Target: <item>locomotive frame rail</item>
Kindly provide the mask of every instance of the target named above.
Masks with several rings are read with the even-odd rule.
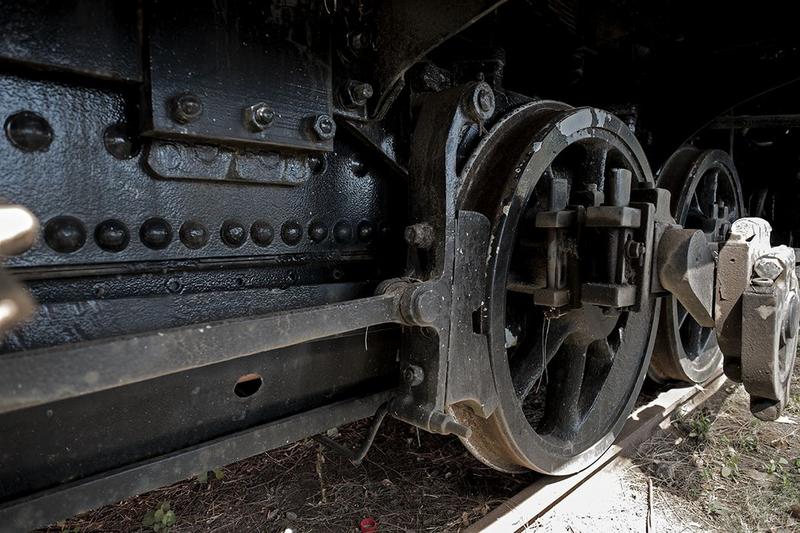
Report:
[[[257,454],[266,449],[278,447],[300,439],[310,433],[320,433],[345,421],[351,422],[371,416],[391,396],[387,391],[332,404],[280,420],[244,430],[234,435],[229,435],[171,454],[125,467],[111,473],[106,473],[59,487],[10,504],[0,508],[0,521],[13,530],[26,530],[30,524],[46,524],[102,505],[112,501],[119,501],[132,494],[137,494],[176,482],[191,476],[200,470],[216,468],[219,464],[229,464]]]

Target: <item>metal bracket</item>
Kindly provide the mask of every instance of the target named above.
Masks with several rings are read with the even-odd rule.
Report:
[[[425,223],[434,231],[434,238],[423,246],[411,245],[408,259],[408,278],[423,282],[427,296],[420,292],[407,301],[414,307],[417,297],[428,301],[448,313],[437,312],[422,322],[416,319],[411,322],[423,326],[404,335],[401,348],[406,380],[404,391],[392,405],[392,415],[428,431],[469,437],[470,429],[458,423],[448,411],[448,403],[476,397],[480,392],[471,388],[469,380],[459,381],[464,377],[456,362],[452,370],[455,381],[453,391],[448,391],[450,363],[462,356],[455,349],[475,350],[480,340],[466,337],[467,343],[451,344],[467,324],[472,325],[472,306],[469,319],[459,316],[459,322],[451,322],[454,307],[465,304],[469,307],[474,304],[472,292],[478,293],[477,286],[467,286],[468,279],[454,278],[454,272],[461,260],[480,261],[476,258],[458,258],[470,240],[484,238],[474,234],[467,238],[468,226],[474,223],[479,227],[485,223],[468,214],[463,214],[462,239],[457,238],[456,203],[459,182],[457,166],[460,144],[470,125],[477,124],[492,116],[494,109],[494,94],[486,82],[468,84],[452,90],[424,95],[410,153],[412,157],[409,165],[410,223]],[[407,308],[409,313],[414,314],[413,308]]]
[[[483,331],[483,304],[486,252],[489,248],[490,222],[484,215],[470,211],[459,211],[457,223],[456,248],[451,316],[450,351],[448,363],[446,404],[450,406],[463,402],[479,415],[485,418],[489,416],[497,406],[498,400],[493,380],[486,378],[492,374],[487,337]]]

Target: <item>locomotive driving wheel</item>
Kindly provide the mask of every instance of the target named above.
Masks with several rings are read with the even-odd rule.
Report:
[[[677,222],[686,228],[703,230],[710,246],[716,248],[724,241],[733,222],[743,216],[743,197],[740,182],[732,160],[728,154],[719,150],[702,151],[693,147],[683,147],[670,157],[658,176],[658,185],[671,191],[671,211]],[[723,358],[713,328],[704,327],[697,323],[675,297],[668,295],[663,300],[662,319],[648,375],[656,382],[679,381],[694,383],[702,383],[711,377],[719,368]]]
[[[616,265],[625,243],[607,237],[611,234],[578,222],[558,244],[547,246],[552,232],[537,222],[542,213],[553,213],[554,204],[575,206],[575,220],[584,220],[589,207],[615,196],[613,176],[627,177],[634,188],[653,188],[653,177],[641,148],[630,130],[616,117],[598,109],[584,108],[573,109],[561,103],[541,101],[521,106],[498,121],[481,142],[463,170],[464,184],[459,203],[461,208],[482,213],[492,222],[481,327],[488,337],[494,384],[499,398],[497,408],[486,419],[457,404],[451,412],[458,421],[472,429],[471,436],[462,440],[475,456],[492,467],[511,472],[529,470],[559,475],[577,472],[601,456],[612,443],[632,409],[647,370],[659,312],[653,297],[645,297],[635,305],[598,305],[587,303],[585,280]],[[555,281],[558,285],[571,287],[563,298],[548,304],[536,299],[535,291]],[[553,276],[552,261],[561,258],[566,265]]]

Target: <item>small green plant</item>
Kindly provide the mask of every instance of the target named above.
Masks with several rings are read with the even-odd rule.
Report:
[[[765,466],[765,470],[768,474],[772,475],[777,473],[779,467],[777,462],[773,459],[770,459],[769,464],[768,462]]]
[[[736,441],[735,446],[740,450],[744,452],[754,452],[758,450],[759,441],[755,434],[750,433],[742,436]]]
[[[712,421],[706,413],[701,412],[689,420],[688,425],[690,431],[688,437],[702,441],[707,440],[709,431],[711,430]]]
[[[142,525],[147,528],[152,528],[153,531],[160,532],[168,532],[177,520],[175,513],[171,510],[169,502],[163,502],[156,510],[148,512],[144,517],[142,521]]]
[[[739,468],[740,456],[733,447],[729,446],[725,458],[723,465],[720,470],[720,474],[723,478],[730,479],[735,479],[739,473]]]
[[[721,514],[722,510],[716,501],[716,497],[710,496],[704,503],[705,510],[708,515],[713,517]]]

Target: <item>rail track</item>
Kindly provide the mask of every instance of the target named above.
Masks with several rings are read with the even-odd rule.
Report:
[[[565,477],[542,477],[491,511],[467,529],[466,533],[488,532],[505,533],[523,530],[545,514],[598,473],[613,467],[622,461],[626,452],[631,451],[659,431],[668,428],[674,412],[689,413],[700,406],[730,382],[718,371],[703,385],[679,386],[661,392],[653,399],[637,408],[629,417],[616,443],[595,463],[581,472]]]

